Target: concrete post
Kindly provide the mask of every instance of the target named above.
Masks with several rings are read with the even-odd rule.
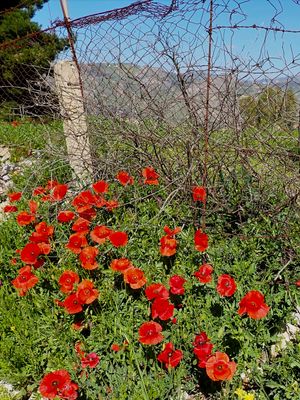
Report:
[[[87,129],[87,125],[80,85],[79,73],[74,62],[70,61],[62,61],[55,64],[54,69],[55,80],[59,98],[61,113],[63,120],[63,127],[66,140],[67,151],[70,165],[72,169],[75,182],[80,186],[82,186],[90,182],[93,174],[92,165],[92,158],[90,148],[90,144]]]

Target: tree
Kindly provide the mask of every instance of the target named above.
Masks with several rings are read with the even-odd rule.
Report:
[[[1,0],[0,9],[0,108],[8,110],[12,107],[21,105],[26,107],[24,112],[33,115],[39,115],[45,112],[45,106],[37,104],[36,100],[28,88],[36,86],[37,89],[40,85],[40,79],[44,72],[49,69],[50,63],[54,60],[58,53],[66,48],[67,44],[66,40],[57,37],[54,33],[42,32],[39,25],[31,20],[37,10],[41,8],[48,0]],[[34,35],[26,38],[25,35]]]
[[[279,87],[273,86],[269,86],[264,88],[262,92],[257,96],[243,96],[240,100],[239,105],[245,127],[253,127],[257,128],[270,127],[287,131],[294,129],[297,117],[297,100],[293,91],[289,89],[284,90]]]

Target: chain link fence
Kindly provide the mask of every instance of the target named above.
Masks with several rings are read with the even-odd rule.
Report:
[[[291,13],[297,14],[300,10],[298,1],[262,0],[259,5],[253,0],[178,0],[165,4],[147,0],[137,2],[127,7],[73,20],[55,21],[51,27],[41,33],[33,32],[25,37],[0,43],[0,52],[11,52],[12,57],[18,57],[16,76],[0,81],[0,105],[2,146],[8,146],[13,153],[27,152],[36,164],[35,171],[31,177],[36,179],[46,171],[51,176],[64,175],[71,181],[70,158],[76,159],[94,179],[101,177],[112,179],[120,169],[125,169],[136,175],[146,166],[151,165],[157,170],[169,193],[169,199],[181,200],[191,192],[191,186],[197,184],[204,185],[208,189],[207,217],[217,214],[228,216],[228,224],[240,225],[250,217],[265,215],[275,217],[284,211],[283,235],[299,206],[300,135],[300,56],[297,44],[300,37],[300,28],[288,22]],[[58,59],[51,63],[47,61],[28,65],[25,50],[41,44],[52,39],[54,46],[63,46]],[[74,75],[65,86],[64,92],[68,91],[69,101],[63,101],[54,72],[54,64],[60,64],[64,60],[71,60]],[[13,124],[22,124],[27,129],[19,129],[19,139],[12,143],[10,137]],[[62,41],[59,45],[52,34],[56,34]],[[68,145],[69,136],[73,137],[73,145]],[[257,16],[252,7],[258,7]],[[71,99],[73,93],[76,105]]]

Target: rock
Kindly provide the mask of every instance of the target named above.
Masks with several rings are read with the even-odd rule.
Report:
[[[0,381],[0,386],[5,388],[9,393],[10,395],[15,396],[19,393],[19,392],[14,389],[12,385],[4,381]]]
[[[278,335],[278,342],[275,344],[271,346],[271,357],[276,358],[279,354],[279,353],[287,347],[288,343],[294,339],[295,339],[296,335],[300,330],[300,306],[296,307],[296,312],[293,313],[294,320],[294,324],[288,323],[287,323],[285,332],[282,333]]]
[[[10,159],[10,153],[8,148],[4,146],[0,146],[0,163],[4,163]]]

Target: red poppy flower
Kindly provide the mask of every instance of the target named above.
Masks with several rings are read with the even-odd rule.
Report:
[[[45,195],[40,198],[41,201],[46,202],[51,200],[51,196],[48,194]]]
[[[99,181],[93,184],[92,186],[95,192],[99,194],[102,193],[107,193],[108,191],[109,185],[106,181],[102,180],[99,180]]]
[[[158,317],[162,320],[167,320],[172,318],[173,317],[174,309],[174,305],[170,303],[168,299],[165,299],[157,297],[152,304],[151,311],[152,318],[154,319]]]
[[[154,283],[150,285],[145,289],[145,294],[147,298],[149,301],[157,298],[161,298],[168,299],[169,297],[169,293],[165,286],[159,283]]]
[[[95,218],[97,214],[96,210],[92,207],[88,205],[85,206],[77,208],[78,215],[82,218],[87,220],[90,221]]]
[[[117,200],[108,200],[110,201],[106,201],[105,205],[107,210],[110,211],[111,211],[119,206],[119,204]]]
[[[53,201],[61,201],[65,196],[68,190],[68,185],[64,184],[59,184],[55,186],[54,186],[53,190],[52,188],[51,199]]]
[[[113,231],[104,225],[100,225],[102,226],[97,226],[90,232],[90,236],[92,240],[99,244],[103,244],[112,232]]]
[[[183,352],[180,350],[175,350],[173,344],[169,342],[163,346],[163,350],[157,357],[158,361],[164,364],[165,368],[173,368],[177,366],[179,364],[183,357]]]
[[[40,242],[48,243],[49,241],[49,237],[45,234],[40,234],[36,232],[34,232],[30,235],[29,240],[30,242],[37,243],[42,243]]]
[[[117,247],[121,247],[126,245],[128,241],[128,236],[126,232],[118,231],[114,231],[116,232],[112,232],[109,236],[109,239],[113,246]]]
[[[89,280],[82,280],[82,281],[78,286],[77,292],[77,296],[81,304],[90,304],[94,301],[99,297],[99,292],[98,290],[94,288],[94,283]]]
[[[196,347],[197,347],[206,343],[207,342],[211,341],[210,340],[205,332],[200,332],[202,333],[197,334],[193,343],[193,346]]]
[[[37,243],[40,250],[40,253],[44,255],[48,255],[50,253],[51,249],[51,245],[48,243],[42,242],[38,242],[40,243]]]
[[[80,357],[86,356],[85,355],[85,353],[83,349],[82,351],[83,343],[81,342],[76,342],[74,347],[76,354]]]
[[[210,379],[214,381],[231,380],[236,370],[236,363],[232,361],[229,361],[229,356],[225,353],[217,352],[209,358],[206,363],[206,372]]]
[[[94,195],[95,199],[95,203],[94,205],[98,208],[104,207],[106,204],[106,200],[101,196],[97,194]]]
[[[300,280],[299,280],[295,282],[295,285],[298,287],[300,287]]]
[[[15,121],[15,120],[11,122],[11,126],[15,128],[19,126],[20,125],[22,124],[18,121]]]
[[[141,325],[139,329],[139,342],[143,344],[150,345],[154,345],[160,343],[164,338],[162,334],[161,333],[162,329],[161,325],[153,321],[149,321],[151,322],[146,322]]]
[[[98,364],[100,360],[100,357],[96,354],[98,353],[93,352],[88,354],[85,357],[81,358],[81,364],[82,368],[90,367],[91,368],[95,368]]]
[[[208,235],[202,232],[201,229],[198,229],[195,233],[194,238],[194,242],[196,250],[203,252],[208,248]]]
[[[72,205],[77,208],[75,209],[89,205],[90,206],[95,204],[96,200],[95,195],[90,191],[89,190],[81,192],[73,199],[72,204]]]
[[[129,259],[125,258],[121,258],[119,259],[115,259],[111,262],[110,267],[112,269],[119,272],[123,273],[130,268],[133,268],[133,265]]]
[[[54,232],[54,228],[53,226],[47,225],[47,223],[43,221],[35,226],[35,229],[38,234],[49,236],[52,236]]]
[[[241,315],[245,313],[247,313],[250,318],[256,319],[260,319],[265,317],[270,309],[264,301],[264,296],[261,292],[253,290],[248,292],[239,303],[239,307],[238,314]]]
[[[194,273],[194,276],[202,283],[207,283],[211,282],[212,278],[213,267],[211,265],[207,264],[204,264],[200,266],[198,271]]]
[[[207,202],[206,201],[206,191],[204,187],[202,186],[194,186],[192,189],[192,193],[193,199],[195,202],[199,201],[203,203]]]
[[[13,192],[11,193],[10,193],[6,196],[8,196],[10,202],[15,202],[20,200],[22,196],[22,192]]]
[[[45,188],[46,190],[50,190],[54,188],[55,186],[59,185],[59,182],[56,180],[49,180],[47,183],[46,187]]]
[[[211,343],[206,343],[204,344],[194,348],[194,353],[196,356],[198,360],[198,364],[197,364],[199,368],[204,368],[206,367],[206,363],[209,358],[211,355],[213,347],[213,344]]]
[[[61,399],[72,400],[76,400],[78,396],[77,389],[78,391],[78,386],[76,383],[69,381],[71,382],[66,383],[66,385],[64,386],[60,392],[60,395]]]
[[[134,182],[134,178],[131,176],[125,171],[119,171],[116,177],[117,180],[124,186],[128,185],[132,185]]]
[[[7,205],[3,208],[3,212],[5,213],[9,213],[18,211],[18,208],[15,206],[11,205]]]
[[[39,186],[34,189],[33,190],[32,195],[35,196],[41,195],[46,193],[45,187],[44,189],[42,186]]]
[[[168,236],[163,236],[160,240],[160,252],[162,256],[170,257],[176,253],[177,246],[177,242],[176,239],[172,238],[171,238]]]
[[[76,254],[78,254],[81,252],[82,248],[88,245],[88,243],[84,233],[79,232],[79,233],[72,234],[69,238],[69,241],[66,246],[69,250]]]
[[[20,296],[24,296],[28,290],[36,285],[36,284],[39,280],[31,271],[31,266],[23,266],[19,271],[19,275],[12,281],[12,285],[17,289],[18,289]]]
[[[153,167],[147,167],[142,170],[142,175],[144,178],[144,184],[153,185],[157,185],[159,184],[158,180],[159,176],[156,172]]]
[[[82,267],[87,270],[93,270],[97,268],[98,267],[98,263],[96,261],[96,256],[98,255],[99,251],[96,247],[88,246],[81,251],[81,252],[79,256],[81,263]]]
[[[77,394],[76,390],[78,389],[78,385],[71,381],[71,378],[69,372],[65,370],[57,370],[52,372],[45,375],[40,384],[39,389],[42,396],[48,399],[53,399],[57,396],[63,399],[74,400],[77,398]]]
[[[178,275],[174,275],[169,279],[170,291],[173,294],[179,295],[183,295],[185,290],[183,287],[183,286],[186,281],[184,278]]]
[[[198,367],[203,368],[205,368],[207,359],[211,356],[212,350],[214,345],[210,343],[210,340],[205,332],[201,332],[200,334],[196,335],[195,339],[193,343],[194,349],[194,353],[196,356],[198,360]]]
[[[64,293],[69,293],[73,291],[74,287],[74,285],[79,283],[79,277],[77,273],[73,271],[69,270],[67,270],[63,272],[59,279],[60,291]]]
[[[83,232],[87,233],[89,231],[90,221],[87,220],[83,218],[78,218],[73,224],[71,228],[72,228],[73,231],[78,232]]]
[[[115,352],[117,352],[121,350],[121,348],[117,343],[116,345],[115,343],[111,345],[111,350]]]
[[[25,212],[20,212],[17,216],[17,221],[18,225],[23,226],[28,225],[35,221],[35,215],[31,214],[27,213],[29,212],[23,211]]]
[[[20,256],[22,261],[27,264],[34,264],[37,260],[38,257],[41,253],[41,251],[38,245],[34,243],[27,243],[21,251]]]
[[[37,202],[33,200],[29,200],[28,203],[30,211],[31,214],[35,214],[36,213],[38,208],[38,204]]]
[[[75,215],[75,213],[71,211],[65,210],[67,211],[63,211],[59,212],[58,216],[57,217],[58,222],[62,223],[66,223],[69,222],[74,219]]]
[[[63,302],[62,305],[66,310],[69,314],[75,314],[81,312],[83,309],[82,304],[83,304],[79,299],[77,295],[77,293],[72,293],[74,294],[70,294]]]
[[[166,226],[163,228],[168,237],[172,237],[171,238],[177,234],[181,232],[181,228],[180,227],[176,227],[173,229],[172,229],[167,226]]]
[[[224,274],[218,277],[217,292],[222,296],[228,297],[232,296],[235,292],[237,287],[235,282],[234,278],[227,274]]]
[[[147,281],[146,277],[144,275],[143,271],[137,268],[131,267],[133,268],[126,269],[124,272],[124,281],[128,284],[129,284],[132,289],[138,289],[145,285]]]

